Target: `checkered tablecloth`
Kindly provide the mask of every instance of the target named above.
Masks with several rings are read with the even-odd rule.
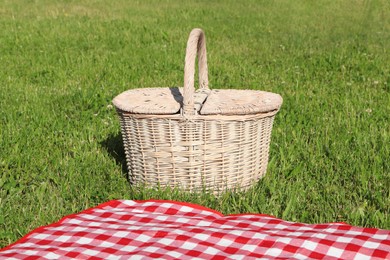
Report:
[[[267,215],[255,214],[230,215],[224,216],[220,213],[197,205],[177,202],[152,200],[148,201],[114,200],[76,214],[67,216],[56,223],[36,229],[17,242],[0,251],[0,259],[140,259],[147,258],[174,259],[336,259],[390,259],[390,231],[377,229],[354,227],[343,223],[321,224],[306,224],[284,221]]]

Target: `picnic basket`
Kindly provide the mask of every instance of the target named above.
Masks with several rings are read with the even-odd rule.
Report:
[[[122,135],[129,174],[130,184],[141,184],[153,187],[165,186],[176,187],[189,191],[209,191],[215,194],[228,189],[245,189],[255,182],[266,173],[268,161],[271,132],[274,118],[282,103],[281,95],[264,91],[224,89],[210,90],[208,86],[208,76],[205,35],[201,29],[193,29],[190,34],[187,44],[185,59],[184,78],[184,88],[149,88],[131,89],[120,94],[113,99],[113,103],[119,115]],[[194,83],[195,65],[196,56],[198,59],[199,89],[195,91]]]

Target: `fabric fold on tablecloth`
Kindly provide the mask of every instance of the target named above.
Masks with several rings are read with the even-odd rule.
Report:
[[[390,259],[390,230],[354,227],[344,223],[312,224],[289,222],[265,214],[238,214],[225,216],[218,212],[198,205],[181,202],[157,200],[140,201],[124,200],[113,200],[77,214],[68,215],[56,223],[36,229],[15,243],[0,250],[0,259],[131,259],[150,258],[173,259],[326,259]]]

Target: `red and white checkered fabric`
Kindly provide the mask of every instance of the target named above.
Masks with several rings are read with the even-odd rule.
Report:
[[[341,223],[323,224],[312,225],[285,221],[267,215],[253,214],[230,215],[225,216],[215,211],[197,205],[177,202],[152,200],[148,201],[117,200],[108,202],[77,214],[67,216],[57,223],[36,229],[17,242],[0,251],[0,259],[135,259],[150,258],[173,259],[291,259],[390,259],[390,231],[370,228],[360,228]]]

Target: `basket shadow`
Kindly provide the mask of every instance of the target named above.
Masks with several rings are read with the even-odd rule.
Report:
[[[127,171],[126,157],[125,155],[123,141],[120,133],[116,134],[111,134],[103,141],[100,144],[108,153],[111,156],[115,159],[117,165],[120,165],[121,167],[123,178],[124,176],[127,180],[128,169]]]

